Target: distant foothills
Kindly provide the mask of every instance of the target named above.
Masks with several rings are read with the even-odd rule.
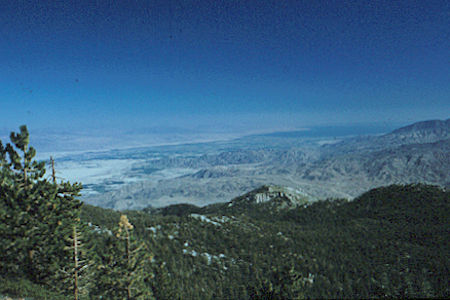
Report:
[[[292,188],[302,192],[311,200],[323,199],[333,197],[352,199],[368,189],[391,184],[427,183],[449,188],[450,182],[450,119],[418,122],[382,135],[369,135],[337,138],[323,133],[313,136],[306,136],[301,132],[249,136],[229,141],[112,151],[61,158],[60,166],[74,169],[82,164],[95,166],[124,165],[118,172],[112,166],[100,176],[87,178],[83,199],[87,203],[103,207],[118,209],[142,209],[148,207],[159,207],[179,203],[189,203],[199,206],[227,201],[263,185],[272,185]]]

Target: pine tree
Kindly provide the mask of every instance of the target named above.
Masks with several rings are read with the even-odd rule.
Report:
[[[27,127],[22,125],[19,133],[11,133],[10,137],[12,144],[8,143],[6,147],[0,146],[0,262],[0,273],[18,276],[24,276],[36,283],[46,283],[58,289],[59,285],[54,283],[54,279],[59,269],[70,261],[64,250],[65,245],[64,238],[65,233],[79,218],[81,203],[77,198],[81,189],[81,184],[65,182],[51,182],[44,178],[45,172],[45,162],[38,162],[33,159],[36,154],[36,150],[29,146],[29,134]]]
[[[177,295],[173,287],[173,283],[167,270],[166,263],[160,263],[155,266],[152,270],[151,284],[152,292],[156,299],[178,299],[182,296]]]
[[[152,258],[145,244],[138,243],[132,235],[133,226],[125,215],[122,215],[114,236],[108,236],[106,243],[106,248],[100,259],[101,263],[98,267],[96,282],[94,289],[93,294],[97,296],[102,296],[111,299],[153,299],[150,282],[152,275],[150,264]]]
[[[16,232],[12,230],[17,228],[16,224],[24,223],[18,220],[22,215],[18,212],[16,213],[9,203],[14,190],[13,185],[13,173],[10,168],[10,165],[7,160],[7,151],[0,140],[0,273],[5,274],[6,272],[15,273],[19,272],[19,268],[15,261],[17,258],[17,254],[15,250],[16,247],[14,239]]]
[[[87,248],[84,242],[83,243],[85,230],[81,223],[75,223],[70,231],[68,230],[66,239],[67,245],[65,248],[67,255],[71,257],[71,263],[63,266],[58,275],[58,279],[64,282],[65,289],[73,295],[75,300],[82,299],[88,295],[90,286],[92,285],[92,274],[91,270],[93,263],[90,258],[90,249]]]

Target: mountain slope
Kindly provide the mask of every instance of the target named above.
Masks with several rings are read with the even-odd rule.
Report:
[[[450,192],[434,186],[415,184],[411,185],[395,185],[374,189],[364,193],[352,201],[340,200],[317,201],[304,206],[303,192],[277,187],[262,187],[235,199],[221,207],[216,204],[210,212],[187,205],[177,205],[160,213],[140,211],[125,211],[133,228],[133,239],[145,246],[151,253],[151,259],[143,258],[135,261],[151,275],[148,285],[140,286],[138,292],[152,292],[157,299],[284,299],[310,298],[314,299],[425,298],[449,299],[450,295],[449,280],[449,254]],[[94,285],[84,286],[82,297],[89,299],[106,298],[98,288],[105,280],[114,284],[119,281],[115,272],[105,274],[102,270],[105,262],[102,257],[109,257],[117,269],[117,243],[110,244],[123,213],[85,205],[80,220],[86,227],[83,241],[85,252],[91,264],[87,271]],[[12,276],[7,271],[0,276],[0,297],[44,299],[69,299],[70,295],[58,290],[50,285],[40,285]],[[284,203],[296,203],[292,207],[276,210],[271,204],[280,205]],[[230,202],[240,209],[236,211],[227,209]],[[261,213],[253,213],[261,208]]]
[[[442,140],[450,139],[450,119],[445,120],[432,120],[419,122],[406,126],[402,127],[391,132],[380,136],[362,136],[346,139],[336,144],[322,146],[323,153],[327,155],[333,155],[347,153],[374,151],[412,144],[432,143]]]
[[[337,143],[320,146],[320,143],[310,142],[306,143],[296,142],[297,147],[288,148],[293,144],[292,139],[283,147],[281,138],[277,138],[278,147],[272,142],[265,148],[258,144],[258,150],[246,148],[242,138],[238,144],[243,149],[221,146],[226,151],[205,155],[166,157],[145,162],[140,167],[149,169],[171,167],[190,168],[190,173],[179,177],[154,181],[145,181],[128,185],[118,190],[87,198],[87,203],[119,209],[132,208],[136,209],[150,206],[163,206],[176,203],[188,203],[200,205],[227,201],[263,185],[271,185],[288,186],[305,191],[311,200],[329,197],[353,198],[365,190],[379,186],[397,183],[409,183],[420,182],[449,187],[449,161],[450,119],[443,121],[436,120],[416,123],[393,131],[384,135],[349,138]]]
[[[307,205],[309,202],[309,197],[305,192],[287,187],[262,185],[263,186],[237,197],[228,202],[209,205],[202,208],[202,213],[217,214],[224,213],[243,214],[249,214],[253,215],[262,213],[265,214],[271,214],[286,210],[294,209],[301,206]]]
[[[395,183],[411,183],[420,182],[434,184],[447,187],[450,186],[450,144],[450,139],[432,143],[420,144],[412,144],[376,151],[357,153],[353,153],[335,156],[315,162],[305,169],[299,169],[298,174],[304,180],[321,185],[328,185],[351,195],[356,196],[356,194],[373,187]]]
[[[128,216],[142,239],[150,243],[157,265],[164,264],[170,276],[166,277],[174,298],[231,299],[258,299],[271,292],[275,298],[290,299],[298,292],[307,298],[364,298],[383,297],[394,298],[441,297],[448,298],[450,291],[447,284],[449,263],[447,256],[449,249],[448,229],[450,210],[450,193],[436,187],[423,185],[396,185],[372,190],[361,195],[353,201],[320,201],[270,214],[270,207],[263,208],[262,213],[253,213],[285,191],[262,187],[222,205],[209,205],[210,210],[199,211],[190,206],[176,207],[178,211],[186,209],[186,214],[145,214],[141,212],[128,212]],[[228,208],[229,203],[239,206],[239,210],[233,211]],[[267,195],[273,192],[274,198],[259,195]],[[94,224],[103,226],[91,219]]]

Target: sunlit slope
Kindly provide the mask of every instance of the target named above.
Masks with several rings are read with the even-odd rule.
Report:
[[[368,189],[383,185],[398,183],[426,183],[449,187],[450,179],[450,145],[450,121],[446,120],[420,122],[394,131],[385,135],[349,138],[337,143],[322,144],[323,140],[311,140],[294,142],[298,137],[289,136],[284,147],[281,136],[273,135],[249,138],[256,144],[245,143],[245,139],[215,146],[214,152],[203,154],[194,151],[195,145],[189,145],[189,154],[183,155],[182,146],[178,146],[176,155],[162,154],[149,160],[143,160],[134,167],[135,172],[148,171],[150,180],[145,180],[145,175],[140,182],[125,185],[121,188],[100,194],[85,197],[86,201],[95,205],[120,209],[132,208],[157,207],[178,203],[191,203],[199,206],[207,204],[228,201],[262,185],[271,185],[286,186],[306,192],[312,200],[329,197],[337,197],[352,198]],[[181,169],[185,172],[182,176],[156,177],[157,172],[174,172]],[[273,138],[278,142],[267,143],[267,147],[263,147],[259,142],[261,137],[265,142]]]

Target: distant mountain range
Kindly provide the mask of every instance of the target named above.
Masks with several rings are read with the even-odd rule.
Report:
[[[450,119],[419,122],[393,131],[385,135],[349,137],[333,143],[323,138],[300,138],[296,136],[265,136],[257,138],[242,139],[221,144],[215,151],[205,152],[199,151],[195,154],[184,155],[180,145],[176,156],[162,153],[159,157],[140,161],[135,167],[135,172],[151,172],[180,168],[188,170],[187,174],[173,178],[154,181],[143,180],[133,184],[128,184],[117,190],[101,194],[89,196],[86,201],[93,204],[117,209],[155,207],[178,203],[189,203],[199,205],[228,201],[262,185],[276,185],[301,190],[311,200],[330,197],[353,198],[365,190],[379,186],[397,183],[414,183],[419,182],[450,187]],[[196,145],[189,145],[190,154]]]
[[[332,156],[338,153],[352,153],[362,151],[370,151],[379,150],[396,147],[404,145],[430,143],[450,139],[450,118],[444,121],[438,120],[433,120],[420,122],[397,129],[387,134],[379,136],[362,136],[346,139],[336,144],[323,146],[324,154],[329,152]]]

